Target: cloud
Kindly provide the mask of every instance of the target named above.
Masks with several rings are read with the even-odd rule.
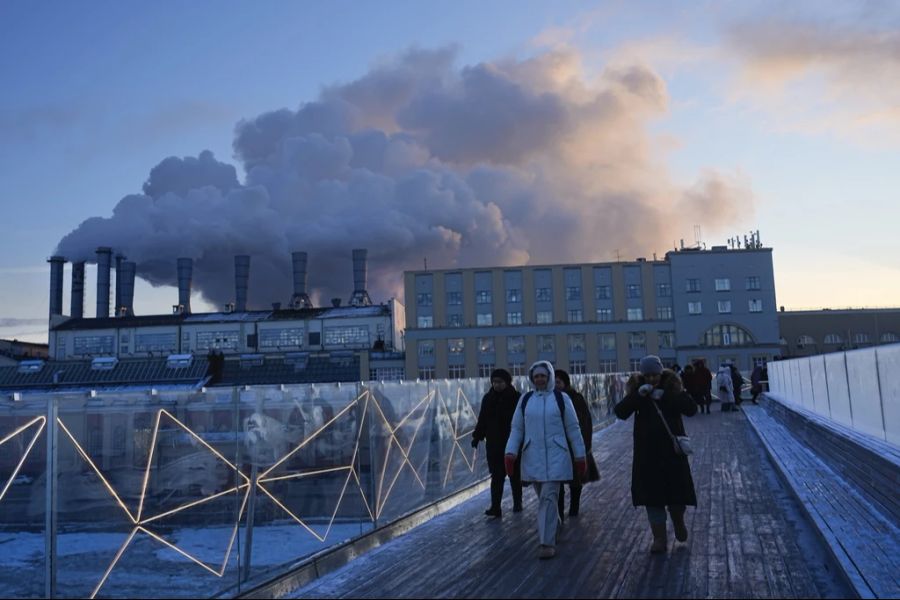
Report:
[[[665,82],[653,69],[642,63],[608,65],[593,77],[586,76],[579,53],[560,47],[523,60],[507,59],[456,67],[456,48],[415,49],[380,63],[355,81],[325,87],[319,97],[294,109],[277,109],[237,123],[233,151],[244,173],[239,181],[236,169],[204,151],[197,157],[168,157],[151,170],[142,193],[122,197],[110,217],[91,217],[62,239],[56,251],[72,260],[92,258],[96,246],[111,246],[137,262],[139,276],[156,285],[175,285],[175,259],[184,255],[195,259],[194,283],[206,299],[218,305],[233,299],[233,254],[251,254],[250,306],[289,299],[291,291],[290,251],[309,252],[309,285],[316,298],[348,297],[352,291],[351,248],[369,248],[369,290],[375,301],[402,294],[402,270],[420,268],[424,257],[435,268],[610,260],[617,250],[628,257],[663,251],[697,220],[728,228],[753,209],[753,195],[744,179],[711,171],[686,189],[672,181],[649,125],[668,112],[669,96]]]

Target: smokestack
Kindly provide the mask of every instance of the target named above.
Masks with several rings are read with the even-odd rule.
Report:
[[[236,290],[235,301],[235,311],[239,312],[243,312],[247,310],[247,303],[248,285],[250,262],[250,255],[238,255],[234,257],[235,269],[235,286]]]
[[[50,317],[57,315],[62,315],[63,307],[63,282],[65,258],[61,256],[52,256],[48,261],[51,267],[50,297],[49,308]]]
[[[122,280],[120,288],[121,292],[120,316],[133,316],[134,285],[136,272],[136,262],[123,261],[119,272]]]
[[[109,317],[110,290],[110,271],[112,250],[108,247],[100,247],[96,249],[97,259],[97,287],[96,310],[96,318],[105,318]]]
[[[122,265],[126,257],[120,254],[117,254],[114,261],[116,278],[115,282],[114,305],[114,316],[119,316],[123,306],[122,289],[123,278]]]
[[[291,301],[292,308],[312,308],[312,304],[307,292],[307,252],[292,252],[294,291]]]
[[[184,314],[191,314],[190,300],[192,281],[193,258],[177,258],[178,295],[178,303],[182,308]]]
[[[368,306],[372,304],[366,289],[367,281],[367,249],[352,249],[353,262],[354,290],[349,302],[350,306]]]
[[[72,274],[71,297],[71,316],[74,318],[83,318],[84,314],[84,301],[85,267],[85,262],[82,261],[73,263]]]

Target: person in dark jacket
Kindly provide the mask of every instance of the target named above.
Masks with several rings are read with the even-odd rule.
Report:
[[[491,388],[483,397],[477,423],[472,436],[472,447],[477,448],[479,442],[486,439],[486,452],[491,480],[491,506],[484,514],[494,518],[502,516],[501,503],[506,475],[504,459],[505,449],[510,434],[512,418],[519,399],[519,392],[513,387],[510,373],[504,369],[496,369],[491,374]],[[513,499],[513,512],[522,511],[522,487],[519,464],[510,478],[510,483]]]
[[[742,375],[733,362],[728,362],[727,364],[731,374],[735,407],[739,407],[742,401],[741,395],[744,380]]]
[[[555,373],[555,387],[569,396],[572,401],[579,422],[579,426],[587,453],[591,452],[592,433],[593,433],[592,419],[589,407],[584,397],[571,386],[571,380],[569,375],[565,370],[557,369]],[[577,477],[569,482],[570,493],[569,516],[578,516],[583,484]],[[558,505],[561,520],[564,520],[565,506],[565,483],[561,483],[560,487]]]
[[[697,359],[694,363],[694,372],[691,386],[687,388],[689,392],[700,406],[700,411],[710,415],[710,406],[712,401],[711,390],[713,375],[710,370],[706,367],[705,361],[701,359]]]
[[[676,453],[674,444],[657,410],[661,411],[673,435],[686,435],[681,416],[693,416],[698,410],[693,398],[683,388],[682,382],[674,372],[664,369],[658,356],[648,355],[640,361],[641,374],[633,374],[626,385],[626,396],[613,408],[617,417],[624,420],[635,414],[633,459],[631,492],[634,506],[645,506],[654,540],[649,552],[660,553],[667,551],[666,507],[671,516],[677,541],[685,542],[688,534],[684,521],[686,506],[696,506],[696,496],[688,458]]]

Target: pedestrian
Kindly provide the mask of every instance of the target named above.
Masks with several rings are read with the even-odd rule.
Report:
[[[712,394],[711,390],[713,378],[711,371],[706,367],[705,360],[701,359],[697,359],[694,363],[694,388],[688,390],[700,405],[701,412],[705,412],[706,414],[710,414],[710,408],[712,400]]]
[[[653,537],[650,553],[665,553],[667,546],[666,509],[672,520],[676,539],[681,542],[687,541],[688,533],[684,519],[686,506],[696,506],[696,496],[690,466],[686,455],[677,452],[672,437],[685,435],[682,417],[696,414],[697,406],[690,394],[685,391],[681,381],[673,371],[665,369],[657,356],[649,355],[641,359],[640,372],[632,375],[627,384],[625,398],[614,407],[616,417],[624,420],[635,414],[633,437],[634,442],[631,491],[633,506],[645,506]]]
[[[729,361],[727,364],[731,375],[735,406],[739,407],[742,401],[741,395],[744,382],[743,377],[733,362]]]
[[[557,369],[555,373],[555,388],[568,395],[571,400],[577,416],[580,429],[585,448],[585,456],[591,453],[593,428],[591,412],[584,396],[572,387],[570,376],[565,370]],[[568,481],[570,493],[569,516],[578,516],[583,483],[577,476],[575,479]],[[559,489],[558,509],[561,521],[565,519],[565,484],[561,483]]]
[[[512,377],[507,370],[500,368],[491,372],[491,388],[483,397],[476,426],[472,436],[472,447],[477,448],[480,441],[486,440],[486,453],[489,471],[491,475],[491,506],[484,514],[497,519],[502,516],[501,505],[505,480],[507,476],[504,459],[505,449],[510,433],[512,420],[519,398],[519,393],[512,384]],[[513,512],[522,512],[522,487],[518,463],[509,478],[513,501]]]
[[[685,389],[694,399],[699,406],[701,403],[697,396],[694,393],[697,387],[694,368],[692,364],[687,364],[684,369],[681,375],[682,382]]]
[[[721,412],[729,412],[735,410],[734,403],[734,385],[730,368],[727,364],[722,364],[719,369],[716,375],[715,382],[719,398],[722,404]]]
[[[765,371],[765,363],[760,363],[755,366],[751,374],[751,400],[754,404],[758,404],[757,398],[763,392],[762,383],[764,379]]]
[[[578,418],[571,400],[567,394],[554,389],[555,376],[553,366],[547,361],[538,361],[529,368],[528,375],[535,390],[522,394],[513,416],[511,432],[506,448],[505,464],[508,475],[514,472],[516,459],[521,451],[521,476],[524,481],[531,482],[539,499],[538,512],[539,558],[546,560],[556,555],[556,537],[559,521],[557,501],[560,483],[583,477],[587,467],[584,444],[579,427]]]

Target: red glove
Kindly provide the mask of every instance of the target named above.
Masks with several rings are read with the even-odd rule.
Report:
[[[575,458],[574,465],[576,470],[577,476],[578,481],[584,481],[587,471],[587,463],[586,458]]]
[[[505,467],[506,473],[508,476],[512,477],[515,471],[516,455],[510,454],[506,454],[504,458]]]

